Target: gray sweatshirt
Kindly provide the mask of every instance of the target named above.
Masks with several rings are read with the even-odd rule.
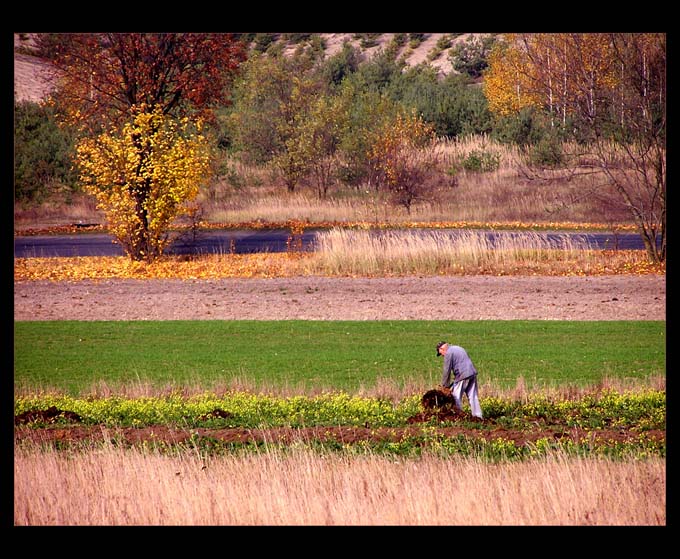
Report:
[[[452,383],[474,376],[477,372],[473,364],[466,351],[462,347],[454,345],[449,345],[444,358],[442,380],[442,386],[450,387]],[[451,379],[452,372],[454,376],[453,381]]]

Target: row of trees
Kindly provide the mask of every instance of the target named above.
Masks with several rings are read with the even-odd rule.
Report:
[[[396,85],[409,85],[414,81],[439,87],[436,76],[422,69],[406,75],[394,60],[384,55],[370,63],[359,64],[358,53],[346,45],[342,52],[326,61],[302,52],[289,57],[250,56],[234,86],[233,105],[223,121],[224,142],[254,163],[271,163],[280,173],[289,191],[294,191],[301,178],[310,179],[316,186],[319,197],[325,197],[331,184],[339,181],[355,187],[364,186],[389,189],[396,201],[408,209],[428,187],[429,181],[416,181],[405,178],[417,174],[411,167],[427,153],[427,167],[436,168],[438,161],[430,143],[437,135],[437,123],[395,94]],[[460,91],[467,95],[467,88],[460,82]],[[456,96],[448,96],[452,104]]]
[[[536,142],[543,135],[576,140],[631,213],[647,245],[650,260],[665,260],[665,35],[646,34],[544,34],[516,35],[482,45],[486,63],[478,62],[479,48],[468,57],[484,74],[483,88],[472,84],[469,78],[451,75],[441,80],[429,66],[407,67],[396,58],[396,45],[391,45],[368,62],[348,44],[333,57],[324,58],[321,49],[299,47],[293,55],[246,54],[244,42],[223,34],[51,34],[44,39],[62,80],[51,105],[75,139],[80,180],[94,194],[131,258],[152,260],[163,252],[169,223],[210,177],[213,146],[235,151],[257,163],[271,163],[292,192],[303,178],[314,183],[321,198],[333,182],[388,189],[396,202],[409,209],[436,179],[438,156],[432,138],[484,132],[520,144]]]
[[[388,189],[396,203],[409,209],[439,177],[436,172],[439,157],[431,142],[435,136],[486,130],[490,119],[481,90],[467,87],[467,80],[451,78],[440,82],[432,69],[424,66],[405,72],[405,62],[397,60],[395,44],[368,63],[348,44],[335,56],[325,60],[319,48],[300,48],[290,56],[253,55],[246,61],[245,44],[226,35],[163,34],[50,34],[38,39],[39,48],[51,59],[63,78],[47,112],[54,113],[75,140],[74,156],[79,173],[79,184],[96,197],[115,235],[132,258],[152,260],[161,254],[167,242],[167,226],[185,207],[177,201],[190,202],[197,189],[188,187],[185,177],[206,184],[214,167],[207,164],[209,147],[220,146],[258,163],[270,163],[278,170],[289,191],[294,191],[303,178],[316,186],[319,197],[325,197],[332,183]],[[194,158],[182,168],[187,177],[179,176],[178,154]],[[173,173],[165,172],[169,161],[174,161]],[[173,130],[174,144],[168,131]]]
[[[588,158],[601,175],[603,182],[613,187],[617,195],[611,202],[623,204],[636,224],[643,240],[650,260],[657,262],[665,260],[666,248],[666,34],[612,33],[550,33],[548,34],[510,35],[493,50],[485,76],[484,87],[490,110],[496,114],[509,115],[528,109],[541,111],[562,137],[573,139],[582,147],[579,160]]]
[[[290,190],[294,190],[303,177],[315,187],[321,196],[325,196],[333,182],[355,186],[366,184],[377,188],[379,181],[378,162],[369,160],[370,145],[379,141],[379,131],[386,135],[391,125],[397,126],[397,114],[403,133],[405,120],[418,127],[418,120],[431,126],[433,136],[451,138],[462,134],[491,133],[510,141],[523,135],[524,126],[514,125],[515,118],[493,120],[481,88],[471,85],[469,76],[477,76],[489,47],[489,41],[465,41],[456,52],[456,60],[464,76],[450,75],[441,80],[432,67],[424,64],[410,69],[397,55],[400,44],[396,36],[386,49],[370,61],[365,60],[359,50],[347,44],[334,56],[328,58],[312,43],[289,56],[270,48],[265,55],[258,55],[257,41],[249,61],[241,66],[231,94],[231,105],[215,105],[218,126],[203,128],[218,134],[215,142],[225,150],[235,151],[255,163],[273,162],[280,170]],[[23,118],[16,121],[17,130],[25,127],[27,143],[17,144],[16,152],[22,170],[17,176],[16,194],[20,200],[39,201],[45,192],[45,172],[53,172],[54,181],[76,186],[73,173],[64,172],[69,149],[61,148],[39,174],[33,162],[41,150],[47,156],[44,146],[50,138],[54,145],[68,143],[74,136],[64,128],[57,130],[52,117],[56,107],[39,107],[23,102],[16,107],[16,114],[31,113],[33,119],[42,118],[43,138],[38,141],[32,124]],[[59,34],[44,34],[39,41],[40,53],[65,68],[64,62],[59,60],[63,39]],[[395,202],[409,207],[416,197],[394,196]],[[256,41],[255,33],[251,38],[241,35],[238,40]],[[426,161],[431,161],[435,150],[431,149]],[[85,77],[95,84],[99,79]]]

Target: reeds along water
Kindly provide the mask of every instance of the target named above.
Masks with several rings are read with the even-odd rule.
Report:
[[[320,264],[327,269],[340,273],[358,273],[371,274],[385,272],[441,273],[451,271],[462,271],[468,268],[498,268],[539,263],[549,256],[551,260],[567,260],[587,258],[590,247],[584,237],[574,237],[567,235],[550,236],[544,233],[528,232],[499,232],[492,235],[484,231],[463,230],[439,231],[399,231],[395,230],[379,231],[336,229],[319,233],[317,249]]]

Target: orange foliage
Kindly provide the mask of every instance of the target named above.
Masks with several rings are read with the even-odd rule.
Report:
[[[419,222],[336,221],[322,221],[314,222],[295,220],[289,220],[282,222],[257,220],[248,222],[211,223],[203,222],[197,224],[199,229],[234,230],[261,229],[290,229],[293,235],[302,234],[305,229],[328,229],[337,227],[367,229],[408,229],[419,228],[442,229],[475,229],[508,230],[602,231],[635,232],[635,225],[625,224],[614,225],[598,223],[564,222],[481,222],[477,221]],[[25,236],[55,234],[71,234],[79,231],[108,232],[105,225],[64,225],[45,228],[30,228],[17,231],[16,235]],[[194,226],[175,225],[173,229],[180,230],[187,229]]]
[[[211,104],[228,100],[229,84],[232,75],[246,55],[241,44],[230,35],[221,33],[59,33],[51,61],[62,76],[59,89],[55,94],[59,108],[65,109],[63,117],[66,122],[92,127],[113,121],[119,123],[128,121],[130,107],[144,104],[161,108],[164,114],[186,114],[198,110],[205,117],[212,117]]]
[[[557,109],[564,115],[572,113],[582,103],[587,103],[591,112],[595,110],[596,92],[613,91],[620,83],[620,68],[617,64],[612,39],[608,33],[531,33],[527,34],[507,34],[504,42],[499,42],[489,55],[489,68],[485,74],[484,89],[492,112],[503,115],[515,113],[525,107],[532,106],[549,108],[551,112]]]
[[[286,253],[241,254],[223,254],[192,256],[165,256],[151,263],[131,260],[123,256],[109,257],[15,258],[14,281],[33,281],[37,280],[68,281],[111,279],[182,279],[186,280],[232,278],[264,278],[325,275],[311,265],[315,257],[313,253],[290,252]],[[652,264],[646,260],[644,251],[622,250],[618,251],[597,251],[596,262],[546,262],[508,267],[502,269],[462,268],[447,270],[441,275],[499,275],[590,276],[620,274],[644,275],[649,274],[666,274],[665,264]]]
[[[23,258],[15,259],[15,280],[33,280],[74,281],[90,279],[181,279],[187,280],[238,277],[260,277],[267,278],[292,276],[298,273],[297,258],[284,253],[276,254],[250,254],[206,255],[194,258],[183,256],[165,256],[151,263],[143,261],[133,261],[123,256],[39,258]]]

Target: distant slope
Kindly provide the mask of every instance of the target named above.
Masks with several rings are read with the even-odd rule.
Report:
[[[54,78],[49,66],[45,61],[36,56],[31,55],[33,44],[31,33],[14,33],[14,94],[17,101],[25,100],[38,102],[49,94]],[[474,35],[485,35],[466,33],[424,33],[422,42],[412,48],[407,40],[398,51],[397,56],[404,59],[408,66],[426,63],[437,69],[440,74],[446,75],[454,71],[449,55],[450,48]],[[325,56],[331,56],[339,52],[345,42],[348,42],[358,49],[369,59],[376,53],[385,48],[394,39],[395,33],[371,34],[371,43],[376,43],[372,46],[362,46],[362,39],[355,33],[319,33],[325,44]],[[438,49],[438,43],[443,37],[451,38],[451,47],[442,50]],[[283,52],[292,52],[298,45],[287,43]],[[277,42],[285,42],[281,37]]]
[[[387,33],[381,34],[374,39],[377,45],[369,48],[362,48],[360,39],[355,38],[356,33],[343,33],[325,34],[321,33],[320,37],[326,41],[326,56],[331,56],[337,53],[345,42],[349,42],[354,47],[360,49],[367,59],[380,50],[384,50],[394,37],[396,33]],[[404,58],[405,62],[410,66],[426,62],[429,54],[434,52],[438,42],[441,38],[452,34],[437,33],[425,34],[425,40],[414,48],[409,48],[408,41],[398,50],[397,58]],[[448,74],[452,72],[452,68],[447,49],[441,52],[437,58],[428,63],[443,74]],[[469,37],[469,32],[452,38],[452,45]]]
[[[24,101],[39,102],[47,96],[53,87],[53,74],[49,64],[37,57],[15,52],[14,55],[14,93],[16,101]]]

